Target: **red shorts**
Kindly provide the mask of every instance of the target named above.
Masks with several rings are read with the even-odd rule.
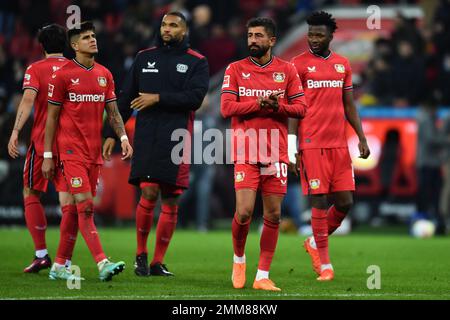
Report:
[[[287,173],[288,167],[286,163],[277,163],[267,166],[263,166],[256,164],[235,164],[234,167],[235,189],[252,189],[256,191],[260,189],[263,195],[268,195],[275,194],[282,195],[286,194],[287,188]]]
[[[300,151],[300,167],[302,190],[305,195],[312,194],[327,194],[342,191],[355,191],[355,186],[354,173],[351,159],[349,153],[348,148],[324,148],[322,149],[308,149]]]
[[[30,146],[27,152],[24,168],[23,177],[23,184],[24,186],[36,191],[45,192],[47,191],[48,185],[49,180],[45,178],[42,173],[43,156],[37,154],[33,145]],[[55,165],[55,175],[52,181],[54,185],[57,192],[68,192],[69,190],[68,186],[62,174],[61,166],[58,162],[56,157],[53,158]]]
[[[159,181],[155,179],[151,179],[149,180],[140,182],[140,187],[142,190],[142,188],[151,186],[152,187],[157,186],[161,189],[161,194],[166,195],[180,195],[183,193],[184,189],[176,186],[174,185]]]
[[[92,196],[96,196],[96,189],[98,182],[100,170],[101,165],[97,164],[85,163],[77,161],[70,161],[65,160],[61,161],[62,165],[63,174],[68,185],[70,189],[70,194],[75,194],[91,192]]]

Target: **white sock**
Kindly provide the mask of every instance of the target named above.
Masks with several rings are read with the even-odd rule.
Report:
[[[236,263],[246,263],[246,259],[245,254],[241,257],[239,257],[235,255],[233,257],[233,262]]]
[[[71,260],[66,259],[65,264],[66,267],[69,268],[71,267]]]
[[[321,271],[323,271],[327,269],[329,269],[333,270],[332,264],[322,264],[321,267]]]
[[[256,281],[258,281],[262,279],[268,279],[269,277],[269,271],[265,271],[258,269],[257,272],[256,277]]]
[[[313,249],[317,249],[317,248],[314,237],[312,235],[310,238],[310,244]]]
[[[100,272],[102,266],[103,266],[104,263],[108,262],[108,259],[104,258],[106,259],[104,259],[97,263],[97,265]]]
[[[51,269],[54,270],[59,269],[63,267],[65,268],[67,266],[59,264],[55,262],[54,264],[53,262],[53,265]]]
[[[41,250],[36,250],[36,254],[35,252],[36,257],[40,258],[44,258],[48,253],[47,249],[43,249]]]

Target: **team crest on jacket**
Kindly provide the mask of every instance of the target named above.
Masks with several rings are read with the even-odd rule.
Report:
[[[340,73],[345,73],[345,69],[344,65],[340,64],[336,64],[334,65],[337,72]]]
[[[280,83],[284,82],[285,78],[285,74],[282,72],[274,72],[273,74],[273,78],[275,82]]]
[[[236,182],[242,182],[244,180],[245,176],[245,172],[236,172],[235,179]]]
[[[78,188],[82,186],[82,178],[80,177],[75,177],[71,178],[71,186],[74,188]]]
[[[311,189],[314,190],[318,189],[320,186],[320,180],[318,179],[311,179],[310,181],[309,179],[309,184]]]
[[[107,81],[105,77],[98,77],[98,82],[101,87],[106,87],[107,83]]]
[[[186,73],[188,69],[188,66],[185,64],[177,64],[176,68],[177,72],[184,73]]]

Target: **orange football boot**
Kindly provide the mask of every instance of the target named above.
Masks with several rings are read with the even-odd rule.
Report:
[[[246,280],[246,264],[244,263],[233,263],[233,267],[232,278],[233,287],[237,289],[240,289],[244,287]]]
[[[314,272],[316,272],[317,275],[321,275],[321,266],[320,257],[317,249],[314,249],[310,244],[310,238],[312,237],[308,237],[304,242],[304,244],[303,245],[307,253],[310,255]]]
[[[326,269],[321,272],[319,277],[316,279],[319,281],[329,281],[333,280],[334,276],[334,271],[331,269]]]
[[[258,290],[277,291],[281,291],[281,289],[275,286],[274,282],[267,278],[257,281],[256,278],[253,284],[253,288]]]

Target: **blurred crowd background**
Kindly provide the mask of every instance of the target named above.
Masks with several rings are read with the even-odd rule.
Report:
[[[415,118],[417,141],[409,141],[417,145],[413,187],[409,193],[394,200],[405,205],[397,210],[407,210],[409,220],[412,213],[430,217],[443,226],[449,215],[450,184],[450,126],[446,111],[450,108],[450,0],[414,1],[371,1],[343,0],[339,1],[285,0],[109,0],[39,0],[0,1],[0,222],[15,223],[20,220],[23,158],[12,160],[7,153],[7,145],[15,118],[15,112],[21,98],[21,86],[25,68],[31,63],[42,58],[42,51],[36,39],[37,30],[45,24],[55,22],[65,26],[67,17],[66,8],[73,3],[81,8],[82,20],[93,20],[96,26],[99,51],[97,60],[110,69],[114,76],[118,91],[137,51],[151,46],[162,16],[169,11],[181,11],[189,21],[191,46],[208,58],[211,77],[211,89],[197,117],[196,130],[217,127],[223,129],[229,127],[229,123],[220,117],[216,97],[224,69],[229,63],[247,55],[245,24],[248,19],[255,16],[271,16],[278,24],[278,38],[280,42],[292,30],[305,23],[306,16],[314,10],[329,8],[365,8],[372,4],[401,8],[418,7],[424,14],[423,19],[409,18],[399,12],[389,35],[384,33],[374,40],[367,60],[355,79],[355,94],[361,113],[364,109],[401,110],[406,118]],[[217,220],[230,218],[234,211],[233,171],[230,165],[192,165],[192,187],[183,197],[179,224],[205,230],[218,226]],[[126,184],[128,165],[115,161],[106,164],[100,188],[100,196],[104,190],[104,198],[97,201],[99,216],[103,221],[119,224],[133,220],[137,190]],[[368,205],[357,208],[361,222],[376,225],[380,224],[379,201],[392,198],[388,188],[395,173],[395,161],[399,162],[400,138],[394,130],[383,141],[376,173],[381,172],[382,187],[374,194],[356,194],[356,200]],[[284,206],[284,216],[291,216],[293,229],[307,233],[308,224],[307,217],[308,201],[301,196],[298,181],[290,177],[290,188]],[[31,119],[20,135],[22,156],[29,143]],[[44,199],[49,207],[56,206],[57,198],[53,189]],[[123,172],[121,181],[114,180],[114,173]],[[357,175],[357,181],[364,185],[364,174]],[[408,204],[413,204],[413,209],[406,209]]]

